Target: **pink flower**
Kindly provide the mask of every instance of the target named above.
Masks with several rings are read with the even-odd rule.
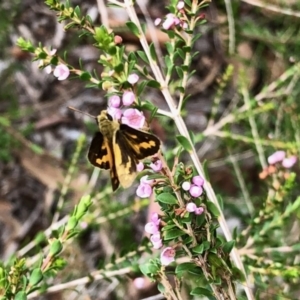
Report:
[[[144,166],[143,162],[139,162],[136,166],[137,172],[140,172],[144,170]]]
[[[57,49],[54,48],[50,50],[48,54],[50,56],[54,56],[56,54],[57,50]]]
[[[166,30],[168,30],[177,25],[181,22],[180,21],[174,14],[168,14],[166,17],[165,21],[163,22],[162,27]]]
[[[121,103],[121,100],[119,96],[117,95],[112,95],[114,96],[110,96],[108,99],[108,105],[111,107],[115,108],[119,108]]]
[[[195,185],[192,185],[189,191],[192,197],[196,197],[195,198],[200,196],[203,192],[203,188]]]
[[[197,208],[196,204],[192,202],[191,202],[187,204],[186,207],[186,211],[191,212],[195,212],[195,211]]]
[[[268,157],[268,163],[271,164],[275,164],[282,161],[285,157],[285,151],[277,151],[275,152],[271,155]]]
[[[200,215],[204,212],[204,208],[202,207],[197,207],[194,212],[196,215]]]
[[[145,183],[150,184],[150,185],[154,183],[154,179],[148,179],[148,175],[146,175],[140,178],[140,183]]]
[[[145,226],[145,228],[144,228],[147,233],[151,234],[155,234],[159,232],[159,228],[158,225],[157,225],[153,222],[148,222]]]
[[[139,129],[143,127],[145,122],[145,118],[143,114],[143,113],[136,109],[131,108],[126,110],[125,111],[121,120],[123,124],[126,124],[133,128]]]
[[[69,68],[66,65],[62,64],[58,64],[60,65],[56,66],[53,72],[53,75],[59,80],[64,80],[69,77],[70,72]]]
[[[151,169],[156,172],[157,172],[161,171],[162,167],[162,161],[160,160],[159,160],[155,161],[156,162],[150,164]]]
[[[197,175],[199,176],[195,176],[192,178],[192,182],[196,185],[200,187],[202,187],[204,183],[204,180],[201,176]]]
[[[156,18],[154,22],[154,25],[157,26],[161,23],[162,19],[160,18]]]
[[[156,213],[152,213],[152,214],[151,218],[150,218],[152,222],[158,226],[160,223],[161,219],[160,219],[158,214]]]
[[[283,167],[286,168],[290,168],[297,162],[297,158],[296,156],[293,156],[283,159],[282,164]]]
[[[144,288],[145,284],[145,278],[141,277],[138,277],[134,279],[133,282],[134,286],[138,289],[140,289]]]
[[[135,102],[135,94],[131,91],[126,91],[123,93],[122,100],[124,106],[129,106]]]
[[[184,1],[179,1],[177,5],[177,9],[180,10],[184,8]]]
[[[107,109],[108,114],[114,119],[118,120],[121,119],[122,115],[122,111],[118,108],[116,108],[109,106]]]
[[[190,189],[191,185],[191,183],[187,181],[186,181],[182,183],[182,188],[183,190],[188,191]]]
[[[133,73],[134,74],[130,74],[127,79],[128,82],[133,85],[138,82],[139,78],[139,76],[137,74]]]
[[[157,249],[161,248],[163,244],[162,245],[162,240],[159,232],[158,232],[154,234],[150,237],[150,240],[153,245],[153,248],[156,249]]]
[[[136,192],[137,196],[139,196],[141,198],[146,198],[150,197],[152,193],[152,189],[151,185],[150,185],[146,183],[140,183],[140,184],[137,189]]]
[[[165,266],[166,266],[175,261],[175,254],[176,254],[175,250],[171,247],[166,247],[161,253],[160,258],[161,264]]]

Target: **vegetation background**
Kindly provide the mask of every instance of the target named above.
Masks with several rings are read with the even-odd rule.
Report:
[[[186,93],[191,95],[185,107],[185,121],[189,129],[195,133],[203,133],[204,139],[196,145],[200,160],[205,161],[213,188],[223,199],[226,219],[230,228],[237,233],[238,247],[255,283],[255,294],[258,299],[299,299],[299,208],[295,207],[287,214],[287,208],[299,198],[299,164],[294,165],[289,178],[284,172],[271,179],[261,174],[268,166],[266,157],[277,150],[286,150],[288,155],[300,155],[299,91],[300,60],[300,2],[296,0],[272,1],[247,0],[237,1],[213,1],[203,12],[207,22],[198,29],[202,34],[195,44],[195,50],[200,53],[194,58],[192,67],[196,72],[188,84]],[[92,271],[107,265],[140,245],[144,236],[144,226],[147,221],[147,201],[136,202],[135,188],[111,195],[106,172],[102,172],[98,180],[93,167],[87,162],[86,155],[91,137],[97,128],[93,122],[69,110],[68,105],[95,115],[107,106],[103,91],[86,87],[86,83],[76,78],[60,81],[38,69],[38,62],[32,63],[30,54],[21,51],[15,44],[19,36],[55,49],[63,56],[66,50],[70,65],[79,66],[79,60],[86,70],[102,72],[98,63],[99,53],[87,36],[79,39],[77,30],[64,31],[63,24],[58,23],[54,12],[50,11],[42,0],[2,0],[0,4],[0,228],[0,257],[4,263],[14,252],[21,256],[39,232],[43,231],[71,211],[87,187],[92,191],[98,191],[92,209],[84,218],[78,238],[65,248],[63,255],[67,262],[66,266],[56,277],[53,285],[84,277]],[[62,290],[38,299],[142,299],[158,293],[154,284],[147,283],[143,289],[137,289],[132,279],[137,275],[129,275],[78,285],[76,290]],[[98,24],[108,24],[121,37],[127,48],[133,51],[140,49],[138,39],[125,27],[126,15],[122,11],[105,7],[103,2],[74,0],[71,6],[78,6]],[[166,149],[175,148],[174,124],[156,118],[152,123],[152,130],[162,141]],[[164,18],[168,1],[148,1],[147,10],[151,19]],[[162,96],[155,90],[148,90],[144,97],[159,107],[166,109]],[[154,31],[163,54],[167,36],[158,30]],[[270,204],[270,190],[275,192],[278,202]],[[249,110],[239,110],[239,115],[232,112],[248,104]],[[137,7],[139,18],[144,19],[144,13]],[[223,121],[225,126],[215,127]],[[250,110],[253,101],[257,106]],[[82,134],[86,134],[86,140],[82,140]]]

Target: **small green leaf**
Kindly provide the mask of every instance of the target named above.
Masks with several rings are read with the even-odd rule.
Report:
[[[174,204],[178,204],[178,202],[177,198],[173,195],[169,193],[162,193],[160,194],[156,197],[157,201],[167,204],[174,205]]]
[[[136,24],[132,22],[127,22],[126,25],[129,29],[135,36],[140,37],[140,32]]]
[[[226,253],[230,253],[234,246],[235,246],[235,242],[233,239],[232,241],[226,242],[223,246],[223,251]]]
[[[147,82],[147,86],[158,89],[162,88],[161,87],[160,83],[154,80],[150,80]]]
[[[91,78],[91,74],[88,72],[83,72],[80,74],[80,78],[85,81],[89,81]]]
[[[195,268],[195,264],[193,263],[186,262],[188,263],[183,263],[177,266],[175,270],[175,274],[181,273],[184,272],[188,272],[190,270]]]
[[[157,286],[158,291],[162,293],[162,295],[165,291],[165,288],[163,284],[162,283],[158,283]]]
[[[173,54],[174,50],[174,46],[169,42],[168,41],[165,45],[168,52],[168,54]]]
[[[184,75],[183,71],[182,70],[179,66],[176,66],[175,68],[179,78],[182,79]]]
[[[152,42],[150,45],[150,54],[153,61],[157,61],[157,57],[154,44]]]
[[[33,270],[30,276],[29,283],[29,285],[34,286],[38,284],[43,278],[43,274],[40,268],[37,268]]]
[[[181,145],[186,151],[190,152],[192,149],[192,147],[189,141],[185,136],[179,135],[177,136],[176,137],[176,138]]]
[[[164,232],[164,240],[172,240],[185,234],[183,231],[177,228],[175,228]]]
[[[207,205],[207,207],[209,211],[210,212],[216,217],[217,217],[221,214],[220,213],[218,209],[215,205],[214,203],[210,202],[208,202]]]
[[[26,292],[24,291],[19,291],[16,295],[14,299],[17,300],[26,300],[27,298]]]
[[[204,251],[204,245],[202,244],[198,245],[196,247],[192,248],[193,253],[202,254]]]
[[[136,52],[138,55],[145,63],[149,64],[149,61],[146,55],[143,51],[138,51]]]
[[[201,296],[205,296],[212,300],[215,300],[216,299],[211,292],[207,289],[199,287],[197,287],[193,289],[190,293],[190,295]]]

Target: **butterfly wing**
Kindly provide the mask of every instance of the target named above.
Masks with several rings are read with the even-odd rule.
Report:
[[[116,130],[114,137],[113,148],[115,160],[115,164],[117,172],[118,178],[122,187],[126,188],[130,186],[134,180],[136,176],[136,165],[138,161],[135,157],[133,152],[127,140],[122,131]]]
[[[121,124],[120,127],[120,131],[126,140],[128,145],[129,145],[131,152],[135,153],[134,154],[134,157],[138,160],[140,160],[153,155],[157,153],[159,151],[160,147],[160,140],[155,136],[153,134],[135,129],[125,124]]]
[[[113,191],[114,191],[118,188],[119,184],[118,176],[116,170],[116,168],[114,160],[114,156],[111,143],[105,138],[104,137],[101,132],[97,132],[93,138],[88,152],[88,158],[91,164],[102,169],[110,169],[110,174],[112,185]]]
[[[115,133],[113,146],[116,168],[119,180],[122,186],[125,188],[130,186],[134,180],[136,176],[136,165],[140,160],[152,155],[156,154],[159,150],[160,146],[160,142],[158,138],[153,135],[143,131],[137,130],[124,124],[120,124],[120,128]]]

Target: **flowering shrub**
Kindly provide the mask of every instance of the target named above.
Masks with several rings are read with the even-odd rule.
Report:
[[[252,286],[253,280],[259,286],[263,276],[275,276],[280,272],[291,281],[300,276],[299,266],[295,261],[285,271],[281,264],[282,256],[276,261],[276,257],[260,260],[257,253],[269,243],[268,254],[274,249],[278,252],[281,246],[280,241],[284,237],[277,232],[283,221],[295,216],[300,206],[299,196],[290,203],[284,201],[288,197],[296,176],[291,169],[297,162],[296,151],[289,145],[291,152],[277,151],[266,160],[261,152],[261,140],[254,134],[256,146],[262,159],[263,170],[260,177],[269,189],[268,196],[255,212],[251,206],[244,182],[239,182],[248,205],[249,213],[247,227],[244,231],[231,233],[225,220],[223,198],[216,195],[215,190],[212,186],[205,166],[200,163],[195,144],[203,140],[203,135],[189,132],[183,117],[185,113],[185,103],[189,101],[186,91],[187,84],[192,74],[193,47],[199,35],[195,32],[205,21],[202,11],[209,1],[170,1],[169,12],[163,20],[155,20],[154,24],[167,34],[169,41],[165,44],[167,52],[164,57],[164,67],[159,65],[159,61],[154,44],[149,45],[132,3],[110,0],[109,2],[127,10],[130,20],[127,24],[128,28],[140,41],[144,51],[126,53],[126,47],[122,45],[122,38],[104,26],[94,26],[90,18],[82,16],[79,7],[74,8],[57,0],[47,0],[46,4],[58,14],[59,20],[66,22],[65,29],[79,28],[92,39],[101,53],[99,61],[103,68],[100,78],[85,70],[72,67],[54,51],[49,51],[46,47],[33,45],[20,37],[18,44],[22,49],[33,53],[35,60],[39,60],[40,66],[60,80],[65,80],[71,75],[81,78],[106,92],[108,113],[114,120],[138,130],[148,130],[148,125],[153,118],[158,116],[175,124],[176,130],[174,134],[175,149],[166,149],[166,144],[157,155],[137,164],[139,184],[135,190],[136,196],[142,199],[152,198],[160,207],[160,213],[153,213],[145,226],[145,231],[148,235],[147,244],[141,251],[136,250],[134,261],[131,253],[122,259],[113,261],[114,267],[119,270],[109,273],[107,269],[88,275],[86,283],[92,278],[96,280],[136,272],[134,283],[138,289],[142,288],[145,280],[142,275],[157,283],[159,291],[168,299],[182,299],[180,290],[183,285],[189,296],[201,297],[205,296],[211,299],[237,299],[243,297],[254,299]],[[50,241],[49,250],[31,269],[27,269],[23,260],[17,260],[11,269],[1,268],[0,294],[5,295],[6,299],[24,299],[28,296],[36,296],[39,289],[48,290],[47,280],[55,276],[56,272],[65,266],[60,255],[67,240],[77,235],[77,225],[87,213],[92,203],[89,195],[83,198],[54,238]],[[168,109],[159,108],[142,97],[147,87],[155,89],[163,95]],[[237,111],[238,118],[248,119],[251,110],[248,106]],[[132,258],[136,265],[122,269],[118,264],[125,261],[130,263]],[[231,78],[230,67],[226,72],[220,86]],[[266,237],[273,232],[281,236],[269,241]],[[189,155],[191,166],[182,158],[185,153]],[[211,134],[222,135],[216,127],[211,130]],[[171,91],[174,85],[178,102]],[[250,142],[243,137],[239,136],[235,139]],[[245,90],[241,86],[241,94],[245,95]],[[244,206],[240,208],[240,214],[244,213]],[[233,122],[235,113],[228,119]],[[290,254],[294,251],[291,244],[289,250]],[[22,280],[11,280],[22,276]],[[145,63],[145,67],[141,67],[141,61]],[[250,123],[254,132],[252,118]],[[209,135],[209,127],[205,134]]]

